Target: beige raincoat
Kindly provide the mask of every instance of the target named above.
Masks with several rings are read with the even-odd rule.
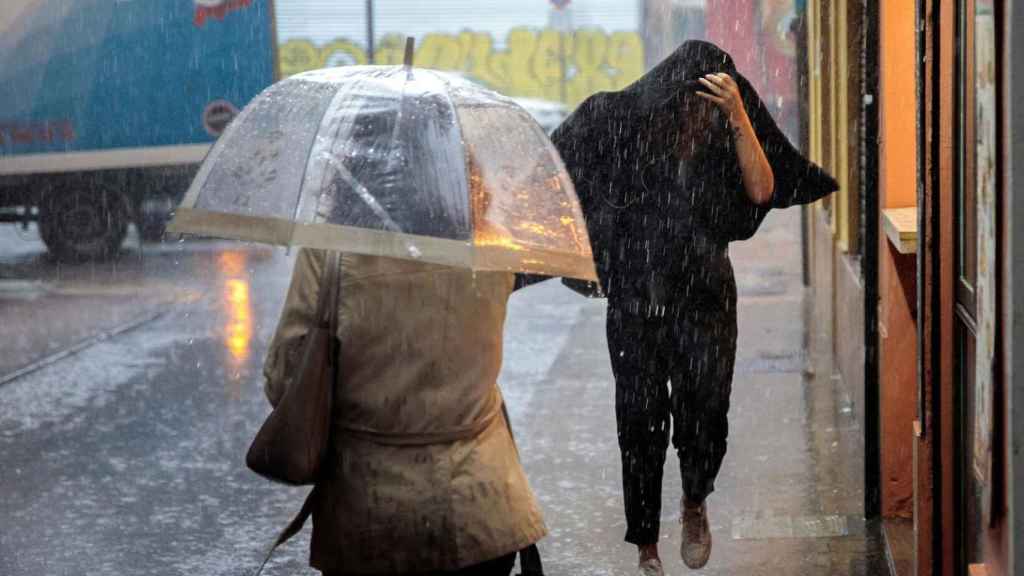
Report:
[[[501,407],[502,397],[496,382],[501,363],[506,303],[515,283],[513,274],[479,272],[412,261],[345,254],[342,259],[338,333],[341,343],[340,376],[335,385],[334,462],[323,483],[313,513],[311,565],[327,573],[352,574],[410,573],[458,569],[509,554],[539,540],[547,533],[539,507],[529,487]],[[265,363],[266,396],[275,405],[298,367],[302,339],[312,325],[326,252],[302,248],[298,255],[291,287]]]

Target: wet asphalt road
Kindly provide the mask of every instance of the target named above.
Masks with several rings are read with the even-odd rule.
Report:
[[[130,241],[117,264],[66,267],[49,261],[31,237],[14,236],[0,227],[0,323],[5,344],[0,365],[0,519],[0,575],[239,575],[251,572],[264,548],[300,504],[305,491],[269,484],[244,468],[244,449],[269,409],[262,395],[261,363],[290,275],[291,259],[283,250],[229,243],[173,243],[141,248]],[[716,548],[705,574],[885,574],[874,531],[860,519],[862,452],[849,398],[826,376],[809,378],[794,215],[783,213],[768,222],[759,243],[734,248],[741,297],[740,354],[733,397],[731,448],[709,507]],[[551,533],[540,545],[549,574],[632,574],[636,553],[621,541],[624,530],[610,372],[604,340],[604,302],[581,299],[552,281],[517,293],[511,300],[501,381],[530,480],[543,505]],[[686,573],[679,559],[675,504],[680,494],[678,473],[671,454],[666,469],[662,554],[669,574]],[[306,565],[308,531],[279,552],[266,574],[315,574]]]

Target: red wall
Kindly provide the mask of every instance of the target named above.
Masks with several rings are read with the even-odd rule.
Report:
[[[793,141],[797,142],[799,130],[798,85],[796,58],[796,39],[791,27],[795,16],[793,0],[707,0],[705,12],[706,38],[731,54],[740,72],[750,80],[765,101],[779,125]]]

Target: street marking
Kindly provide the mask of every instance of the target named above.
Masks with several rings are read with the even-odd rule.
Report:
[[[98,297],[109,296],[114,297],[137,296],[157,297],[162,300],[167,299],[177,302],[192,302],[198,300],[202,294],[194,288],[183,288],[171,282],[101,284],[103,283],[83,283],[75,281],[61,282],[49,282],[34,280],[11,280],[9,281],[0,281],[0,300],[36,300],[42,297],[51,296],[74,297]]]
[[[39,281],[17,280],[4,280],[0,282],[0,301],[9,300],[31,301],[39,298],[47,293],[50,284]]]
[[[86,339],[7,374],[0,376],[0,387],[12,382],[20,378],[38,371],[59,361],[119,335],[133,330],[160,318],[169,312],[171,308],[167,308],[154,313],[148,313],[108,330],[100,332]]]

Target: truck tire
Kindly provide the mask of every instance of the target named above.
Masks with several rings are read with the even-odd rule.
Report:
[[[157,243],[162,240],[166,229],[167,222],[157,222],[147,221],[143,222],[137,221],[137,224],[140,238],[145,242],[150,243]]]
[[[146,242],[157,242],[161,241],[173,210],[176,204],[174,198],[168,193],[158,193],[151,196],[137,201],[135,221],[141,239]]]
[[[100,260],[112,257],[118,253],[127,233],[128,216],[124,200],[119,194],[105,191],[75,190],[55,190],[44,197],[39,207],[39,231],[42,239],[52,254],[59,260],[74,261]]]

